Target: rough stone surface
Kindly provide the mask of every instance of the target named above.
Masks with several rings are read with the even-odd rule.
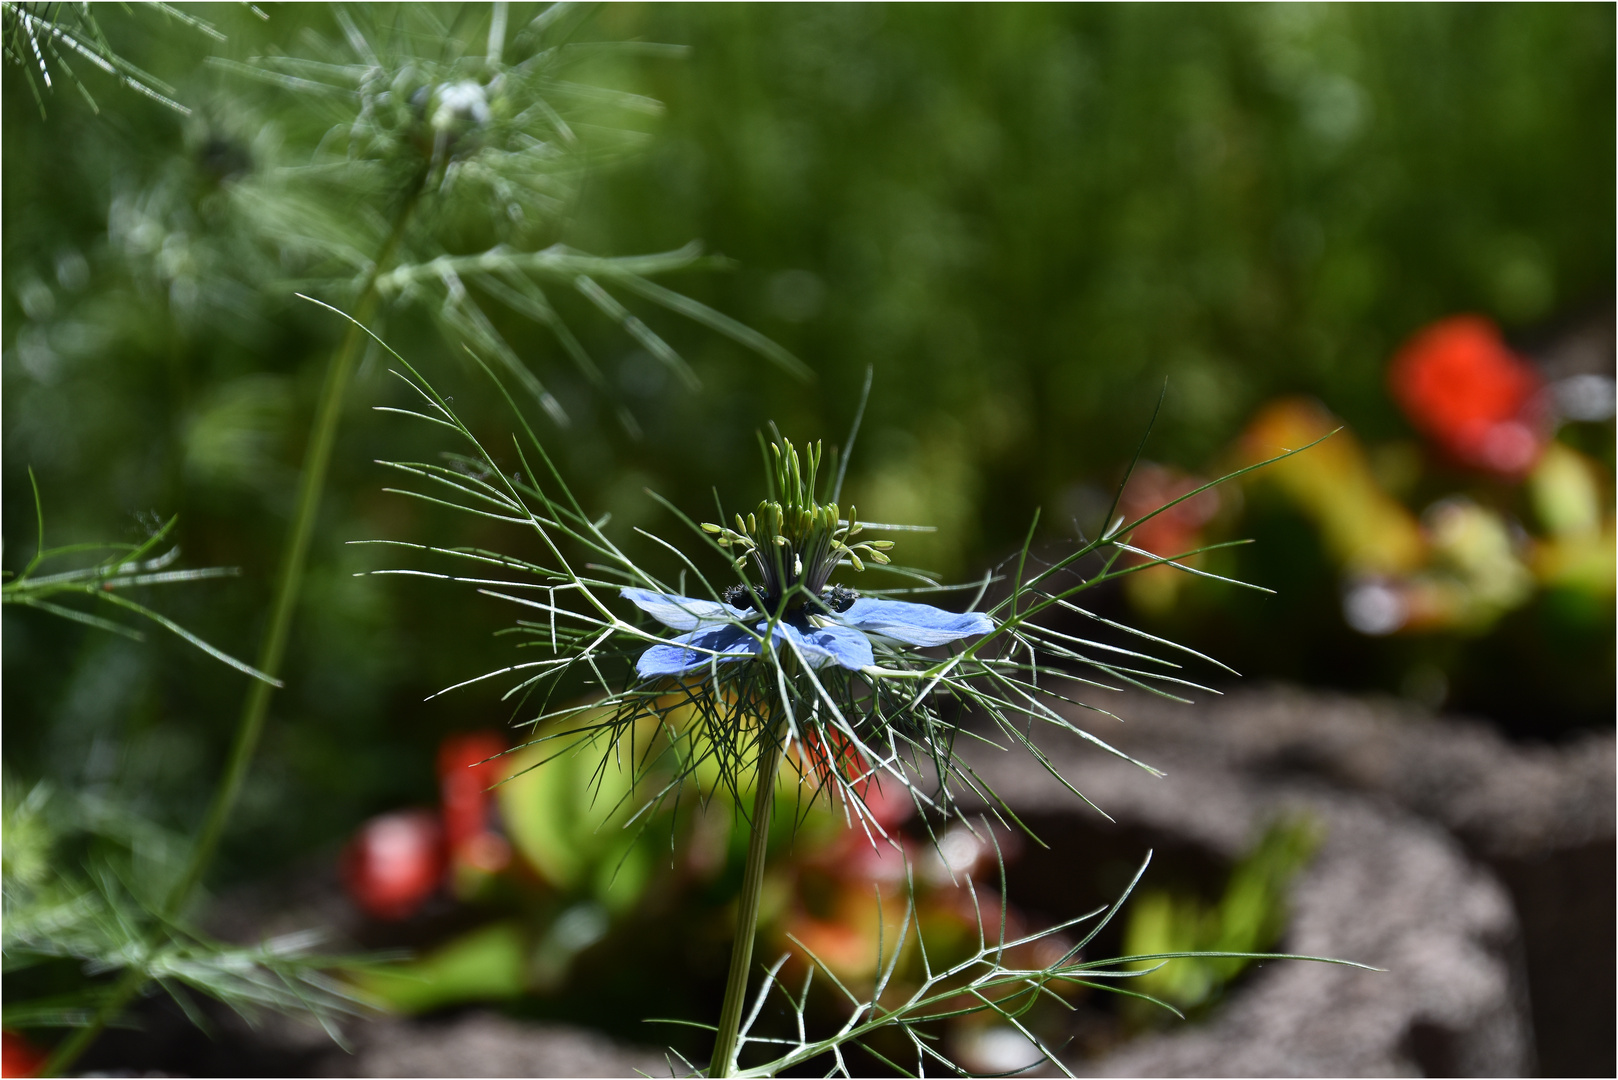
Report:
[[[654,1048],[621,1044],[603,1035],[568,1025],[516,1021],[482,1009],[429,1018],[351,1018],[340,1023],[346,1049],[335,1044],[329,1033],[306,1019],[266,1013],[249,1022],[215,1002],[200,1002],[209,1024],[205,1034],[165,996],[150,999],[137,1008],[139,1029],[115,1029],[102,1038],[80,1064],[87,1076],[257,1077],[262,1076],[373,1077],[666,1077],[687,1071]]]
[[[1598,842],[1614,841],[1614,739],[1611,733],[1588,733],[1562,746],[1512,744],[1483,723],[1459,718],[1438,718],[1403,702],[1320,694],[1289,688],[1269,688],[1213,700],[1191,708],[1144,695],[1133,695],[1114,711],[1128,719],[1123,725],[1093,714],[1073,719],[1120,748],[1150,756],[1159,750],[1239,771],[1277,775],[1316,775],[1337,786],[1385,799],[1444,826],[1475,852],[1489,858],[1526,856]]]
[[[1098,1060],[1073,1063],[1076,1071],[1112,1076],[1240,1076],[1527,1075],[1534,1056],[1519,925],[1508,891],[1449,831],[1468,828],[1509,850],[1550,835],[1570,844],[1600,833],[1601,825],[1582,803],[1589,791],[1566,792],[1580,782],[1599,793],[1600,749],[1524,754],[1520,760],[1486,731],[1428,721],[1425,732],[1340,699],[1269,693],[1175,715],[1151,706],[1118,709],[1130,723],[1091,716],[1084,725],[1151,763],[1169,774],[1160,781],[1075,739],[1046,741],[1054,764],[1123,827],[1144,828],[1233,859],[1245,850],[1265,822],[1280,812],[1308,811],[1325,827],[1326,841],[1295,884],[1285,951],[1350,959],[1388,969],[1380,973],[1303,963],[1266,964],[1208,1021],[1137,1040]],[[1020,754],[978,753],[973,766],[1022,814],[1080,813],[1071,795]],[[1524,820],[1508,823],[1464,787],[1467,779],[1525,803]],[[1457,777],[1445,787],[1424,779],[1423,768]],[[1511,767],[1492,768],[1498,750]]]
[[[491,1013],[475,1012],[446,1021],[422,1023],[372,1022],[355,1031],[356,1049],[351,1056],[340,1051],[327,1055],[314,1075],[341,1077],[599,1077],[670,1076],[670,1064],[659,1054],[618,1044],[602,1036],[569,1026],[518,1022]]]
[[[1263,810],[1307,808],[1327,828],[1327,839],[1313,864],[1296,883],[1286,949],[1306,954],[1347,958],[1388,969],[1380,973],[1301,963],[1270,964],[1209,1023],[1139,1040],[1096,1064],[1099,1076],[1245,1076],[1524,1075],[1530,1063],[1530,1037],[1519,976],[1510,960],[1518,932],[1508,898],[1497,883],[1468,863],[1448,838],[1426,826],[1328,795],[1297,793],[1254,803]]]
[[[1613,1043],[1615,935],[1615,744],[1612,732],[1588,732],[1558,745],[1510,742],[1484,723],[1453,717],[1438,717],[1398,700],[1350,697],[1277,687],[1233,694],[1191,708],[1144,695],[1132,696],[1113,710],[1129,722],[1074,715],[1091,730],[1180,777],[1186,768],[1213,765],[1251,778],[1314,778],[1324,786],[1423,818],[1445,829],[1507,886],[1519,919],[1540,1075],[1611,1076],[1618,1062]]]

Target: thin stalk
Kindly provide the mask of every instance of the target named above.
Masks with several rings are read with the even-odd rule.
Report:
[[[781,756],[781,747],[776,724],[761,733],[758,776],[742,890],[739,902],[737,926],[714,1050],[708,1075],[712,1077],[730,1077],[734,1073],[739,1028],[745,1001],[755,935],[769,830],[773,810],[775,782]]]
[[[54,1049],[37,1075],[41,1077],[56,1077],[71,1066],[101,1032],[112,1017],[122,1010],[140,991],[148,980],[143,970],[135,965],[126,969],[90,1023],[78,1029]]]
[[[270,618],[257,661],[258,670],[277,679],[283,661],[348,385],[368,337],[359,329],[375,312],[378,276],[394,256],[427,178],[424,171],[414,179],[395,217],[392,227],[367,275],[351,321],[328,366],[301,471],[295,511],[283,553]],[[229,757],[185,869],[159,911],[164,922],[180,914],[208,866],[239,796],[261,737],[274,687],[256,678],[250,684]],[[126,970],[90,1023],[59,1044],[38,1074],[43,1077],[57,1076],[72,1065],[116,1015],[138,995],[148,981],[142,969],[133,966]]]
[[[327,370],[303,465],[293,519],[285,547],[268,628],[259,653],[258,669],[275,678],[279,676],[308,558],[309,549],[349,383],[369,337],[360,328],[372,317],[378,296],[377,280],[383,266],[392,259],[420,193],[422,176],[414,184],[396,216],[393,226],[365,282],[353,316]],[[249,688],[226,768],[185,871],[172,890],[163,910],[167,916],[177,915],[207,868],[241,792],[265,723],[274,686],[256,679]]]

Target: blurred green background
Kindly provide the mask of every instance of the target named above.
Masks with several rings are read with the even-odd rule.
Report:
[[[607,54],[589,78],[658,100],[578,172],[536,235],[605,256],[664,251],[697,239],[733,263],[660,280],[779,341],[815,372],[803,382],[707,329],[631,300],[629,306],[689,359],[702,384],[694,391],[577,295],[552,299],[608,376],[605,391],[579,375],[550,331],[501,310],[490,318],[572,418],[567,428],[529,410],[572,485],[621,529],[676,527],[642,492],[648,486],[694,514],[759,497],[756,431],[773,419],[791,437],[843,439],[868,366],[876,379],[847,491],[865,517],[938,526],[903,542],[903,560],[955,577],[977,575],[1015,549],[1042,506],[1040,546],[1055,549],[1095,523],[1167,385],[1147,457],[1209,474],[1258,407],[1280,394],[1312,394],[1368,442],[1413,438],[1384,388],[1387,358],[1418,327],[1458,311],[1487,313],[1525,348],[1610,314],[1614,259],[1614,9],[1609,5],[1289,6],[622,5],[590,12],[579,40],[667,42],[690,50]],[[84,70],[98,113],[67,83],[45,95],[45,117],[16,66],[4,70],[4,560],[15,571],[33,552],[32,466],[43,494],[48,543],[134,538],[176,512],[185,566],[241,566],[241,578],[154,593],[150,603],[239,657],[255,654],[313,402],[341,325],[290,294],[302,286],[268,229],[250,230],[221,197],[267,160],[315,144],[324,121],[287,93],[204,62],[207,56],[299,55],[343,35],[329,7],[197,7],[223,42],[137,10],[102,16],[112,44],[196,109],[189,119]],[[229,840],[224,878],[259,873],[337,843],[371,812],[433,799],[432,749],[447,730],[503,724],[512,714],[493,688],[423,703],[429,692],[508,662],[507,610],[463,587],[354,575],[401,560],[350,540],[383,538],[523,549],[515,536],[389,496],[377,458],[429,458],[445,444],[369,406],[403,401],[374,355],[351,393],[288,664],[259,763]],[[1200,585],[1144,620],[1263,678],[1408,694],[1413,670],[1445,676],[1433,704],[1489,715],[1522,738],[1612,723],[1612,600],[1574,611],[1536,600],[1487,633],[1365,638],[1344,626],[1336,570],[1297,511],[1256,497],[1238,531],[1259,538],[1228,569],[1282,593],[1265,599]],[[190,829],[204,806],[239,708],[242,679],[173,640],[134,642],[9,607],[4,622],[6,769],[122,797],[166,823]],[[378,327],[495,445],[512,423],[489,385],[421,306],[398,303]],[[1575,426],[1568,437],[1611,472],[1611,422]],[[1442,474],[1421,498],[1465,488],[1510,505],[1474,476]],[[489,17],[479,6],[450,29],[479,42]],[[613,417],[621,403],[643,430],[635,439]]]

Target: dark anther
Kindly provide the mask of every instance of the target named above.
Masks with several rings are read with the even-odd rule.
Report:
[[[756,606],[756,601],[753,593],[747,586],[736,584],[727,588],[723,594],[724,602],[733,608],[744,611],[752,609]]]
[[[846,612],[860,596],[857,591],[844,585],[839,584],[831,587],[821,594],[821,601],[831,610],[838,613]]]

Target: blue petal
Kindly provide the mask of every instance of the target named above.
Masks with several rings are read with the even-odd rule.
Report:
[[[842,615],[843,622],[860,630],[914,646],[922,647],[939,645],[966,637],[991,632],[994,627],[993,621],[981,612],[955,613],[928,605],[908,602],[860,598]]]
[[[863,633],[849,627],[834,624],[823,627],[805,629],[783,622],[776,625],[776,637],[788,637],[796,644],[798,651],[811,667],[818,668],[832,662],[852,670],[858,670],[875,663],[871,643]]]
[[[727,623],[741,617],[743,613],[720,602],[702,600],[655,592],[639,588],[628,587],[621,589],[620,595],[670,628],[689,631],[705,626]]]
[[[644,679],[669,675],[678,675],[708,667],[710,663],[746,659],[760,652],[760,643],[741,626],[729,625],[702,629],[673,638],[668,643],[652,646],[641,655],[636,664],[637,674]]]

